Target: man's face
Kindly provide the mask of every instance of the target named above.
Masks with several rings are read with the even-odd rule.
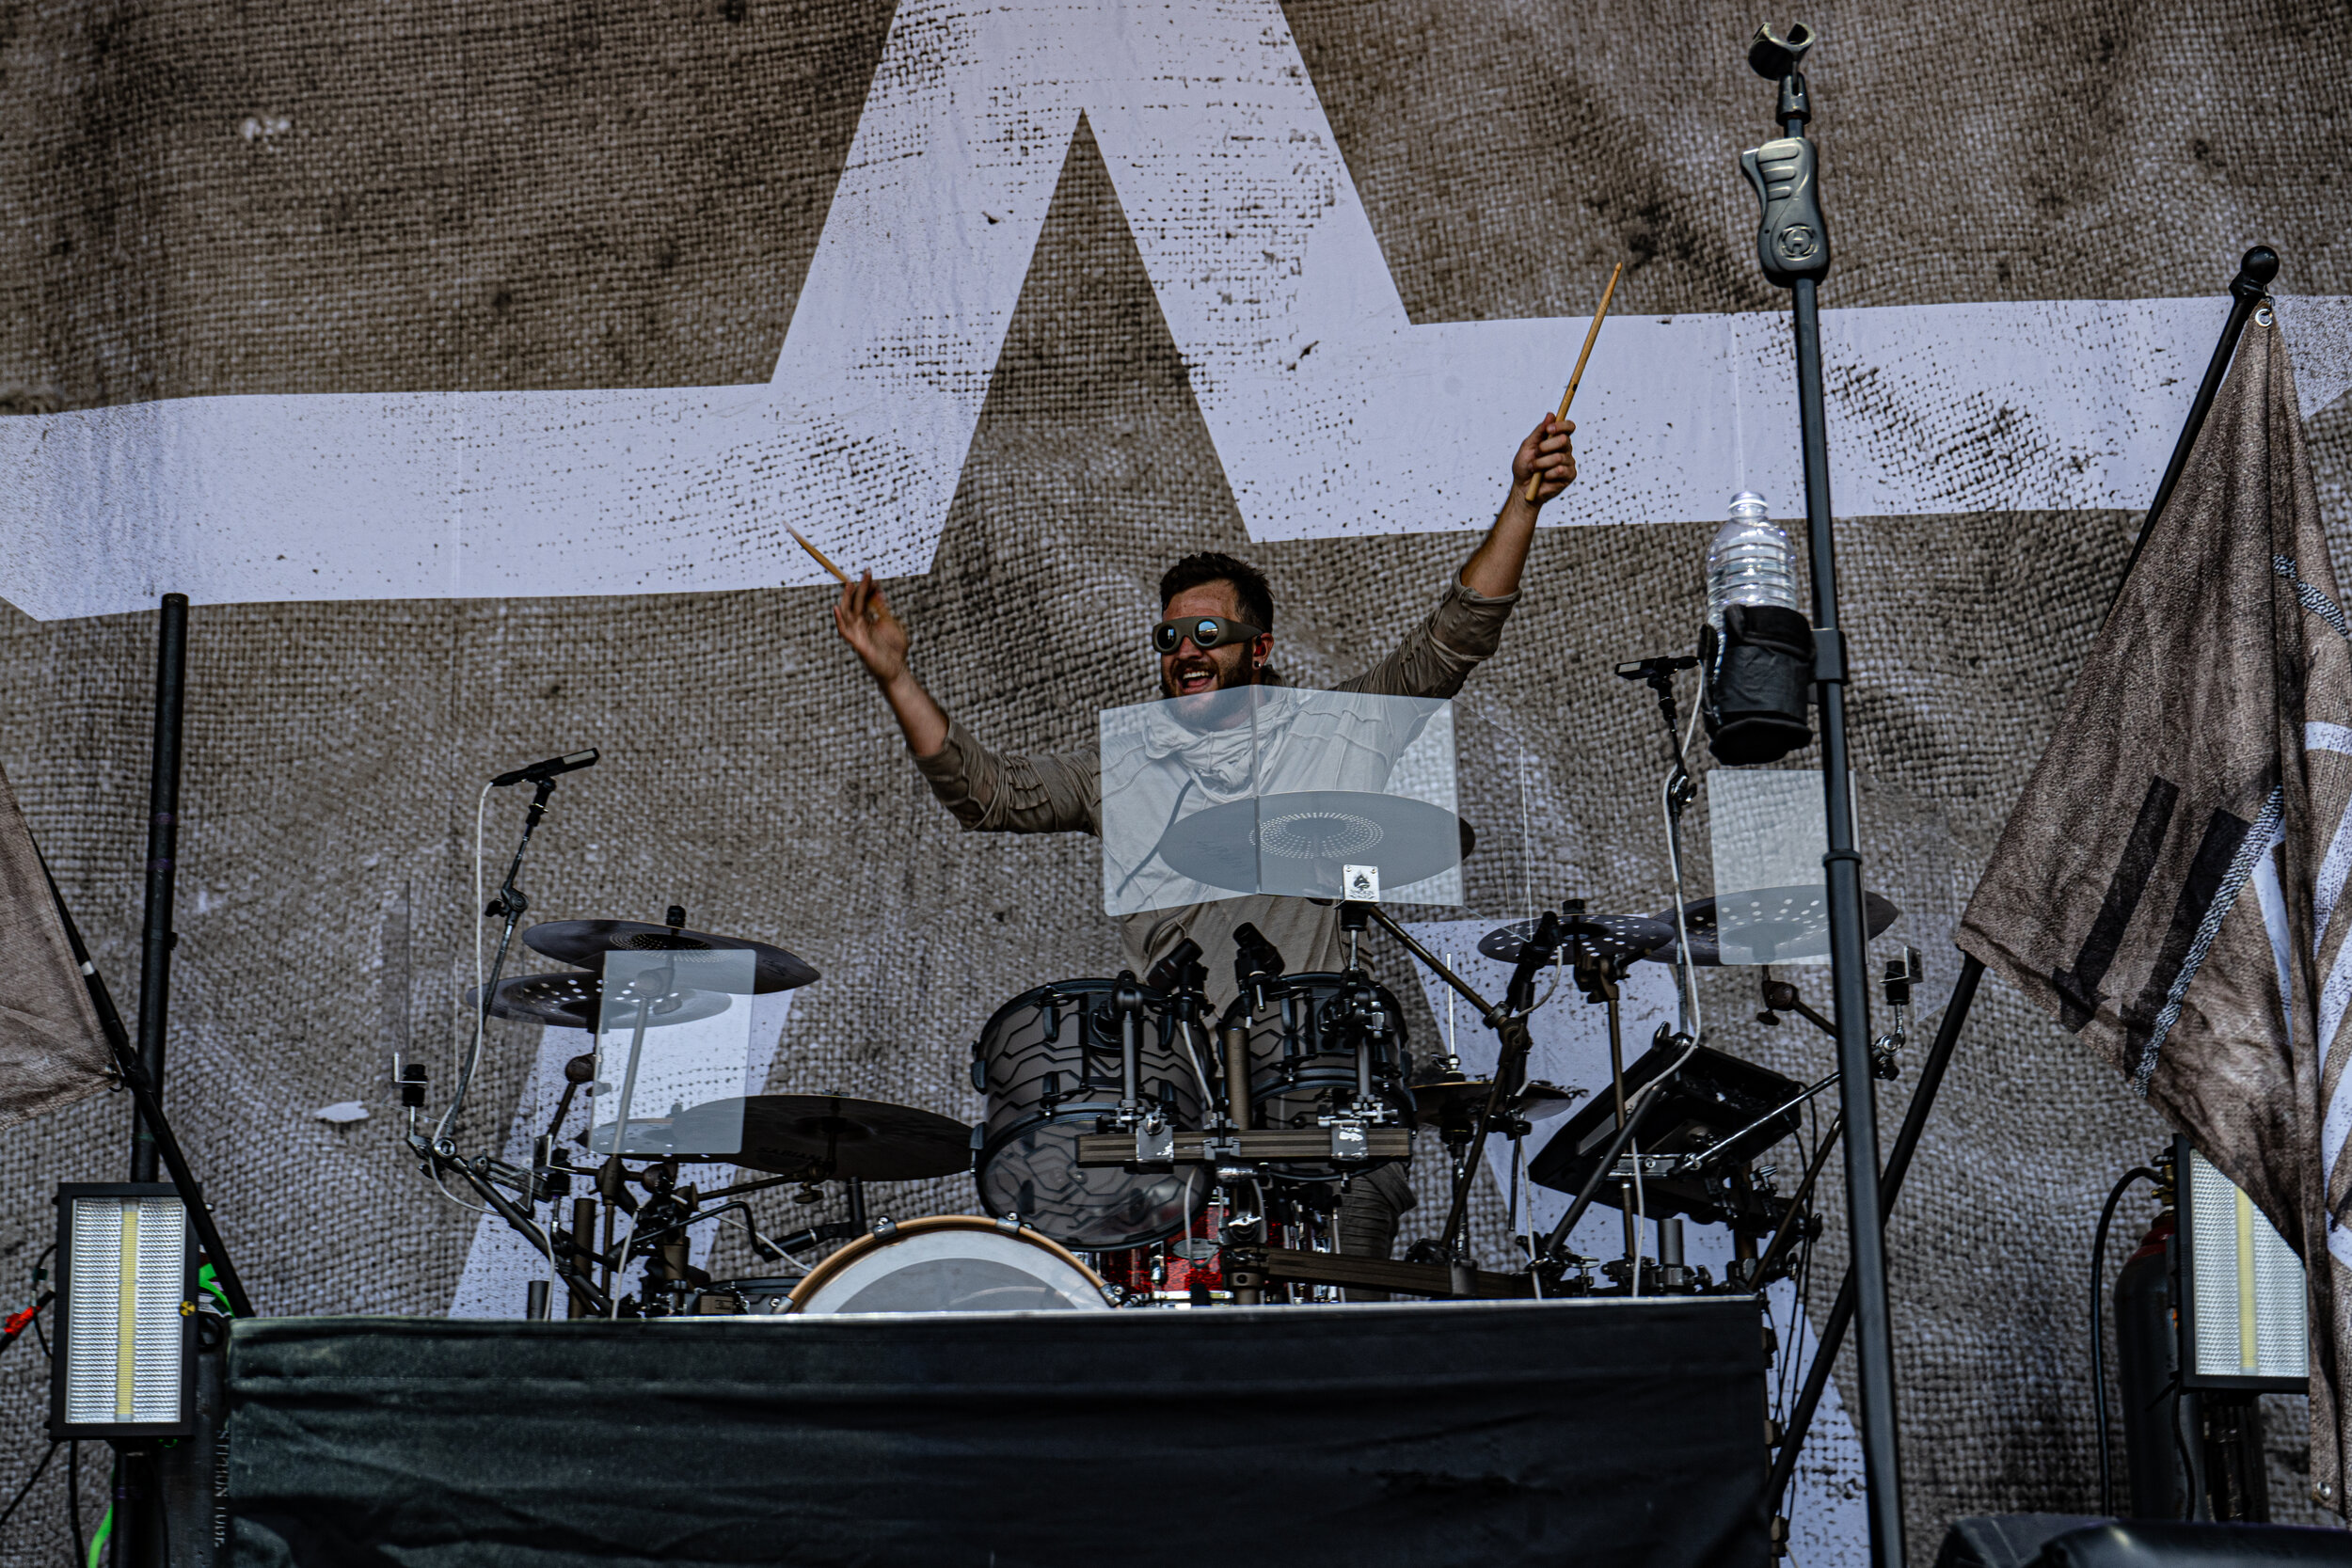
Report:
[[[1185,697],[1254,683],[1257,668],[1270,657],[1273,637],[1267,633],[1248,643],[1231,643],[1202,651],[1187,637],[1173,653],[1159,656],[1163,692],[1169,698]],[[1209,615],[1245,621],[1232,583],[1220,580],[1184,590],[1166,603],[1161,619],[1179,620]]]

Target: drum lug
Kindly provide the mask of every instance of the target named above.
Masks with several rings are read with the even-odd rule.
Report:
[[[1017,1235],[1022,1227],[1022,1222],[1017,1212],[995,1217],[994,1222],[998,1228],[1009,1234]]]
[[[1155,1115],[1142,1122],[1136,1129],[1136,1160],[1138,1164],[1149,1166],[1153,1165],[1172,1164],[1175,1143],[1175,1130],[1172,1122]]]
[[[898,1227],[895,1220],[887,1216],[880,1216],[871,1225],[871,1233],[879,1239],[886,1241],[897,1233]]]
[[[1368,1157],[1368,1146],[1364,1122],[1351,1117],[1327,1118],[1331,1137],[1331,1158],[1336,1161],[1359,1162]]]

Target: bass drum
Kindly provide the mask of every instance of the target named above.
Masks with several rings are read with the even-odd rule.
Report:
[[[1118,1166],[1078,1166],[1075,1139],[1097,1132],[1117,1110],[1123,1074],[1120,1022],[1112,1007],[1113,979],[1076,979],[1032,990],[997,1010],[973,1047],[972,1082],[988,1097],[988,1115],[975,1168],[982,1204],[993,1216],[1013,1216],[1064,1245],[1090,1252],[1132,1248],[1172,1234],[1206,1201],[1208,1182],[1176,1174],[1132,1174]],[[1180,1129],[1198,1129],[1201,1117],[1200,1071],[1185,1055],[1164,994],[1145,988],[1138,1027],[1140,1089]]]
[[[1248,1033],[1253,1125],[1269,1129],[1313,1130],[1340,1100],[1352,1099],[1356,1086],[1356,1042],[1359,1033],[1369,1033],[1372,1040],[1375,1096],[1394,1107],[1406,1126],[1412,1124],[1414,1105],[1405,1081],[1409,1063],[1402,1011],[1392,992],[1369,981],[1329,972],[1285,975],[1265,985],[1266,1007],[1253,1014],[1247,992],[1226,1009],[1221,1028],[1244,1027]],[[1276,1175],[1326,1182],[1390,1161],[1369,1160],[1342,1165],[1327,1161],[1279,1162],[1269,1167]]]
[[[867,1232],[820,1261],[793,1290],[784,1312],[805,1316],[874,1313],[1108,1310],[1111,1304],[1103,1280],[1065,1248],[1013,1222],[963,1215],[918,1218],[882,1231]]]

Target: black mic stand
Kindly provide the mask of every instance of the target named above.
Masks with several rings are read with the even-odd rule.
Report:
[[[1747,52],[1752,70],[1778,86],[1775,114],[1783,137],[1742,154],[1741,166],[1764,206],[1757,252],[1768,279],[1791,291],[1806,512],[1826,825],[1826,876],[1851,1246],[1858,1318],[1859,1427],[1866,1466],[1873,1560],[1894,1566],[1906,1561],[1895,1388],[1871,1062],[1865,919],[1859,854],[1855,847],[1845,701],[1848,673],[1838,610],[1817,287],[1829,269],[1830,252],[1819,200],[1817,150],[1804,135],[1812,111],[1800,63],[1817,36],[1798,24],[1785,37],[1760,27]]]
[[[484,916],[503,915],[504,923],[496,954],[479,1002],[474,1038],[453,1093],[452,1101],[437,1129],[434,1147],[445,1154],[453,1152],[453,1132],[461,1114],[480,1057],[502,972],[518,923],[530,905],[516,881],[533,834],[545,816],[558,779],[549,776],[537,778],[520,838],[501,885],[484,911]]]

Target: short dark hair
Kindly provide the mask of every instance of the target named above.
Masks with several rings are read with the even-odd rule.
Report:
[[[1224,553],[1212,551],[1192,554],[1175,562],[1164,575],[1159,585],[1163,610],[1178,594],[1193,588],[1221,581],[1231,584],[1242,617],[1263,631],[1274,630],[1274,604],[1265,576],[1247,562]]]

